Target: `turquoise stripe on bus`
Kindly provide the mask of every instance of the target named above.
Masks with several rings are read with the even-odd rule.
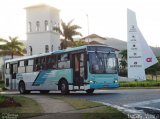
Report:
[[[33,86],[38,86],[42,84],[44,84],[44,83],[48,76],[48,73],[52,72],[50,71],[40,71],[35,80],[33,83]]]

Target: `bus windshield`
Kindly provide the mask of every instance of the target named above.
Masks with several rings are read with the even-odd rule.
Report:
[[[117,73],[117,69],[116,56],[114,53],[110,53],[96,52],[90,52],[89,55],[89,59],[90,73],[95,74],[112,74]]]

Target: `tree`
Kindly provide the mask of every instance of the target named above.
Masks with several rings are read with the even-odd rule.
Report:
[[[76,25],[72,25],[73,20],[72,20],[66,24],[67,23],[64,23],[61,19],[61,26],[55,27],[54,26],[54,30],[58,32],[62,36],[61,43],[61,49],[66,49],[68,45],[67,46],[67,41],[70,41],[74,43],[73,36],[80,35],[81,36],[83,35],[79,32],[75,30],[82,28],[80,26]]]
[[[120,71],[120,75],[125,76],[127,75],[127,69],[126,71],[127,63],[127,50],[122,50],[119,54],[121,55],[120,66],[121,66]]]
[[[127,66],[127,62],[124,60],[120,60],[120,65],[121,65],[123,70],[125,70]]]
[[[122,59],[127,60],[127,50],[125,50],[127,49],[123,50],[119,53],[122,57]]]
[[[3,39],[1,37],[0,42],[2,43],[4,43],[0,45],[0,55],[11,55],[12,60],[13,59],[13,55],[23,56],[25,50],[24,49],[24,44],[22,42],[18,41],[18,37],[13,37],[13,38],[9,36],[9,40]]]
[[[152,81],[153,79],[154,74],[155,75],[157,80],[157,75],[159,75],[160,69],[160,57],[157,57],[158,62],[155,64],[149,67],[145,70],[146,72],[146,74],[150,74],[152,77]]]
[[[80,40],[76,41],[75,42],[75,46],[78,46],[76,47],[81,46],[88,44],[84,41]]]

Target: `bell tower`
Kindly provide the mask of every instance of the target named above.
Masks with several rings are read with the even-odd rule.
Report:
[[[52,29],[56,26],[59,26],[59,10],[56,8],[49,6],[45,4],[41,4],[37,5],[26,7],[26,13],[27,37],[27,54],[30,55],[45,53],[50,52],[56,50],[58,50],[60,45],[60,37],[59,33],[56,32]]]

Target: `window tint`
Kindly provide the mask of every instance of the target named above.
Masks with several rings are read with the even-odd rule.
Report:
[[[38,56],[38,58],[35,58],[34,61],[34,71],[38,71],[41,70],[41,60]]]
[[[56,69],[57,67],[56,56],[52,55],[51,56],[47,56],[46,59],[46,68],[49,69]]]

